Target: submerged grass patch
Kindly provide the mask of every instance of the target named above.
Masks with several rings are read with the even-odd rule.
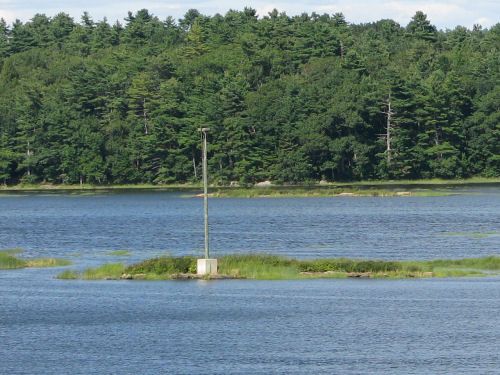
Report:
[[[26,263],[27,263],[27,267],[37,268],[54,267],[59,267],[71,265],[73,263],[70,261],[65,259],[55,258],[39,258],[37,259],[27,260]]]
[[[127,250],[114,250],[109,252],[108,255],[113,256],[130,256],[131,254],[131,252]]]
[[[471,276],[500,275],[500,256],[492,256],[481,258],[452,259],[448,260],[408,261],[370,260],[341,258],[301,260],[266,254],[237,254],[218,257],[219,274],[227,277],[269,280],[360,277],[381,278],[438,277],[456,277]],[[121,263],[114,263],[106,264],[96,268],[90,268],[80,273],[66,270],[57,277],[63,279],[72,279],[79,278],[88,280],[107,279],[133,279],[162,280],[188,276],[196,274],[196,258],[191,256],[177,257],[163,256],[127,266]]]
[[[500,235],[500,232],[496,231],[488,231],[484,232],[444,232],[443,235],[447,236],[468,237],[466,238],[476,239],[480,239],[487,238],[492,236],[496,236]]]
[[[73,270],[65,270],[57,275],[57,278],[60,279],[73,280],[81,278],[81,275],[77,272]]]
[[[500,256],[487,256],[489,257],[475,258],[468,258],[452,260],[442,259],[434,260],[425,262],[432,267],[449,268],[462,268],[484,270],[489,270],[491,271],[500,270]]]
[[[23,252],[21,249],[9,249],[0,251],[0,269],[8,269],[31,268],[56,267],[63,266],[67,266],[72,263],[68,260],[56,258],[48,258],[26,259],[19,258],[17,255]]]

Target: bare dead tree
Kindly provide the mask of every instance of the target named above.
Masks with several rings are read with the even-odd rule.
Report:
[[[392,134],[393,127],[392,118],[395,113],[392,109],[391,104],[391,95],[390,92],[388,98],[386,102],[386,106],[387,110],[383,112],[386,116],[386,135],[385,133],[386,150],[387,164],[389,165],[391,164],[392,152],[391,144],[392,138]]]
[[[144,96],[143,101],[143,113],[144,125],[145,135],[148,135],[147,117],[146,103],[146,99]]]

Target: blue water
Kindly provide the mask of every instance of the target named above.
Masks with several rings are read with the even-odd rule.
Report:
[[[0,374],[369,374],[500,374],[500,277],[466,279],[255,281],[248,280],[169,282],[112,281],[94,282],[56,280],[57,269],[0,270]],[[450,197],[400,198],[214,199],[210,202],[213,253],[244,251],[264,251],[299,257],[338,256],[401,259],[452,258],[500,254],[500,193],[496,187]],[[77,268],[110,261],[131,262],[167,252],[175,255],[202,253],[201,200],[167,192],[138,192],[122,194],[76,195],[58,194],[20,194],[0,196],[0,248],[23,247],[27,257],[61,256],[71,259]],[[110,250],[129,249],[130,257],[110,256]]]
[[[423,259],[485,256],[498,253],[500,248],[500,186],[455,196],[439,197],[369,197],[250,199],[210,199],[211,244],[214,254],[238,252],[268,252],[296,257],[350,257],[396,259]],[[26,256],[77,256],[86,261],[108,259],[110,250],[125,249],[132,252],[132,260],[142,259],[165,253],[176,255],[189,254],[202,254],[203,244],[202,200],[195,198],[187,198],[179,193],[157,192],[121,193],[79,195],[57,194],[32,194],[0,195],[0,248],[20,247],[26,250]]]

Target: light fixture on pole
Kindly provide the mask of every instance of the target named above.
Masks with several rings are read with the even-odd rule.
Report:
[[[197,274],[202,275],[217,274],[217,259],[210,259],[209,246],[209,237],[208,214],[208,182],[207,159],[207,133],[211,128],[200,128],[198,129],[202,134],[202,158],[203,180],[204,194],[203,192],[204,204],[204,234],[205,254],[205,258],[197,260]]]

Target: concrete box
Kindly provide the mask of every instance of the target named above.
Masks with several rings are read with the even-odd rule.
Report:
[[[213,275],[217,274],[218,268],[217,259],[197,259],[197,274],[200,275]]]

